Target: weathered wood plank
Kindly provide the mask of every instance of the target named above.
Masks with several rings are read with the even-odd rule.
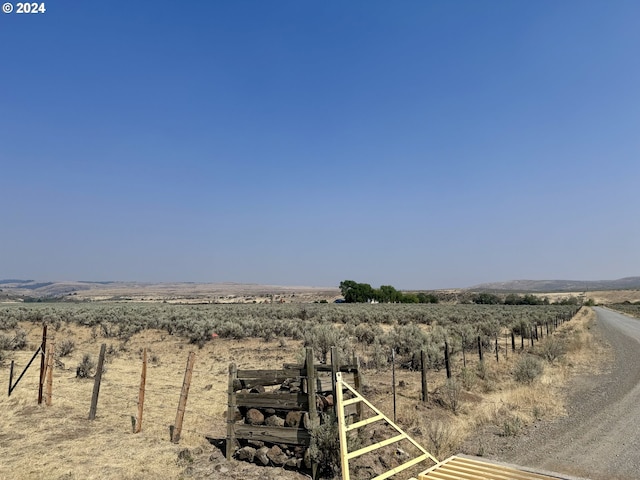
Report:
[[[247,393],[241,392],[236,394],[236,406],[259,408],[270,408],[288,410],[307,410],[309,404],[307,395],[302,393]]]
[[[316,391],[319,392],[328,393],[333,391],[333,385],[332,380],[330,375],[325,375],[316,378]],[[353,385],[355,384],[355,374],[347,374],[342,377],[348,384]]]
[[[306,371],[300,368],[287,368],[283,369],[238,369],[238,378],[242,379],[247,378],[279,378],[283,377],[288,378],[297,377],[306,375]]]
[[[315,364],[314,369],[318,372],[331,372],[332,368],[330,364]],[[354,365],[341,365],[338,371],[345,373],[351,373],[356,371],[357,367]],[[284,365],[284,369],[299,369],[305,371],[302,365],[298,364],[286,363]]]
[[[255,440],[274,443],[283,443],[299,445],[310,445],[311,434],[303,428],[278,427],[274,426],[256,426],[245,424],[236,424],[235,429],[236,439]]]

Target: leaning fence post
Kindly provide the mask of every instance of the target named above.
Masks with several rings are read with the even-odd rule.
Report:
[[[14,368],[14,360],[12,360],[11,363],[10,368],[9,379],[8,396],[10,396],[12,391],[12,387]]]
[[[422,402],[426,402],[428,400],[427,371],[427,367],[426,354],[424,350],[421,350],[421,362],[422,398]]]
[[[147,348],[145,347],[143,351],[143,359],[141,377],[139,392],[138,409],[137,418],[133,434],[134,433],[140,433],[142,426],[142,422],[144,402],[145,392],[146,377],[147,367]]]
[[[95,378],[90,410],[89,415],[89,420],[94,420],[96,415],[97,405],[100,387],[101,379],[103,371],[104,360],[106,349],[106,344],[102,344],[101,347],[98,362]]]
[[[445,339],[444,350],[444,355],[446,371],[447,379],[451,379],[451,372],[450,359],[449,352],[448,343]]]
[[[184,415],[186,407],[187,398],[190,386],[195,358],[195,352],[189,352],[186,369],[177,411],[174,426],[172,430],[171,441],[174,443],[178,443],[180,439]]]

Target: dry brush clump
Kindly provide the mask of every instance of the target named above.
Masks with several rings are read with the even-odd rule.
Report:
[[[539,359],[532,355],[523,355],[517,360],[514,371],[514,377],[517,382],[526,384],[530,384],[538,378],[542,374],[543,366]]]

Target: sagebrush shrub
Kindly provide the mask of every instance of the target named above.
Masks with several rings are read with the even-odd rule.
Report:
[[[530,355],[524,355],[517,360],[514,372],[515,379],[519,382],[529,384],[533,382],[537,377],[541,375],[543,368],[542,364],[539,359]]]
[[[64,357],[70,355],[75,349],[75,342],[70,339],[66,339],[61,341],[58,345],[57,349],[59,357]]]
[[[15,336],[12,341],[12,350],[22,350],[26,349],[28,345],[27,340],[27,332],[21,329],[17,331]]]
[[[76,372],[76,378],[90,378],[94,369],[95,369],[96,365],[94,361],[89,354],[85,354],[81,362],[77,367]]]
[[[504,420],[503,425],[502,436],[508,437],[511,436],[517,436],[520,432],[523,426],[521,419],[517,416],[512,416]]]
[[[557,359],[564,355],[566,351],[565,343],[561,340],[555,337],[548,337],[545,341],[541,342],[538,350],[541,356],[550,363],[553,363]]]
[[[11,350],[12,348],[12,342],[10,337],[5,335],[0,335],[0,351],[7,350]]]
[[[320,424],[312,428],[311,433],[310,455],[315,462],[317,462],[320,468],[320,472],[331,477],[335,475],[339,474],[341,465],[340,454],[340,448],[337,419],[334,413],[324,414],[321,414]]]
[[[448,379],[443,391],[445,400],[447,405],[451,410],[452,412],[457,414],[460,408],[461,404],[461,398],[462,388],[461,384],[454,379]]]
[[[467,367],[463,367],[460,374],[460,380],[464,389],[468,391],[472,389],[476,382],[476,375],[471,369]]]
[[[449,452],[455,443],[455,436],[451,426],[451,424],[440,421],[431,421],[428,426],[427,433],[429,440],[430,451],[437,457],[439,457]]]

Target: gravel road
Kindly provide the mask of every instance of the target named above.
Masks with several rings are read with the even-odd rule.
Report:
[[[495,459],[596,480],[640,480],[640,320],[636,319],[602,308],[595,308],[598,318],[596,327],[613,349],[615,357],[610,373],[595,375],[583,375],[574,379],[569,386],[571,392],[567,409],[568,415],[555,421],[541,424],[531,432],[511,442],[508,449],[494,455]]]

